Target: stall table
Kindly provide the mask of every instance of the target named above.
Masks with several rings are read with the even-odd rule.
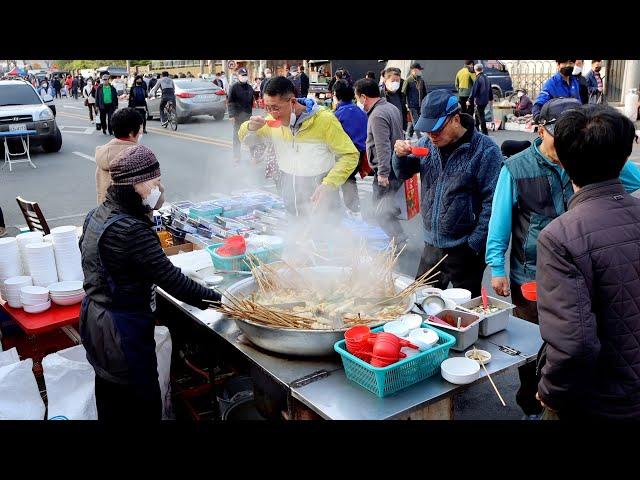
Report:
[[[287,410],[282,416],[291,419],[315,418],[334,419],[453,419],[453,396],[471,385],[459,386],[447,382],[438,374],[388,397],[380,398],[346,378],[341,359],[337,354],[324,357],[293,357],[270,352],[254,345],[246,339],[233,320],[211,309],[202,310],[179,301],[159,288],[157,292],[180,312],[235,348],[250,362],[261,370],[272,383],[285,391],[287,395]],[[489,351],[493,358],[486,366],[490,374],[494,375],[535,360],[542,343],[538,326],[511,316],[507,329],[485,338],[480,337],[475,344],[477,348]],[[243,277],[229,275],[219,288],[223,290]],[[214,273],[212,267],[199,272],[204,276]],[[481,369],[481,377],[473,384],[486,380],[486,373]],[[464,352],[451,351],[449,356],[463,356]]]
[[[27,334],[32,353],[34,360],[34,370],[39,370],[42,357],[40,354],[38,344],[38,335],[44,334],[60,328],[76,345],[81,342],[79,334],[73,326],[79,321],[81,304],[80,303],[68,306],[62,306],[52,303],[51,308],[46,311],[34,314],[25,312],[22,308],[15,308],[9,307],[7,302],[0,301],[0,307],[10,318],[14,320],[23,331]]]

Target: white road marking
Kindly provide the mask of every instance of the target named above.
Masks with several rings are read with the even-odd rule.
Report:
[[[94,163],[96,162],[94,157],[80,152],[75,151],[71,153],[86,159]]]
[[[77,134],[92,135],[94,131],[96,131],[95,127],[76,126],[62,125],[58,125],[61,132]]]
[[[64,108],[67,108],[81,110],[88,110],[85,108],[79,107],[68,105],[63,105]]]

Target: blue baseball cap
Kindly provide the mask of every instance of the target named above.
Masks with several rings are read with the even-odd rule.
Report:
[[[415,126],[416,129],[423,132],[433,132],[439,130],[444,124],[448,116],[460,112],[459,98],[443,89],[439,89],[433,91],[426,96],[422,103],[420,117]]]

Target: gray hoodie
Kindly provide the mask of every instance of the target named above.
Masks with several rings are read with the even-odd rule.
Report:
[[[385,98],[380,98],[368,112],[368,116],[366,146],[366,151],[369,162],[372,168],[378,169],[378,175],[385,176],[389,176],[391,172],[391,163],[395,141],[404,139],[401,114],[397,107],[390,103]]]

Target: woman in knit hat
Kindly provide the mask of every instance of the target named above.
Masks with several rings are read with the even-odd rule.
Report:
[[[177,299],[202,309],[208,308],[204,300],[220,300],[220,296],[190,279],[171,263],[163,251],[150,219],[151,211],[163,205],[163,189],[159,164],[151,149],[138,144],[123,151],[109,163],[112,183],[107,190],[105,201],[87,215],[80,243],[86,296],[83,302],[80,317],[80,332],[87,356],[96,373],[95,389],[99,420],[124,419],[162,419],[162,406],[158,378],[154,336],[155,289],[157,285]]]

